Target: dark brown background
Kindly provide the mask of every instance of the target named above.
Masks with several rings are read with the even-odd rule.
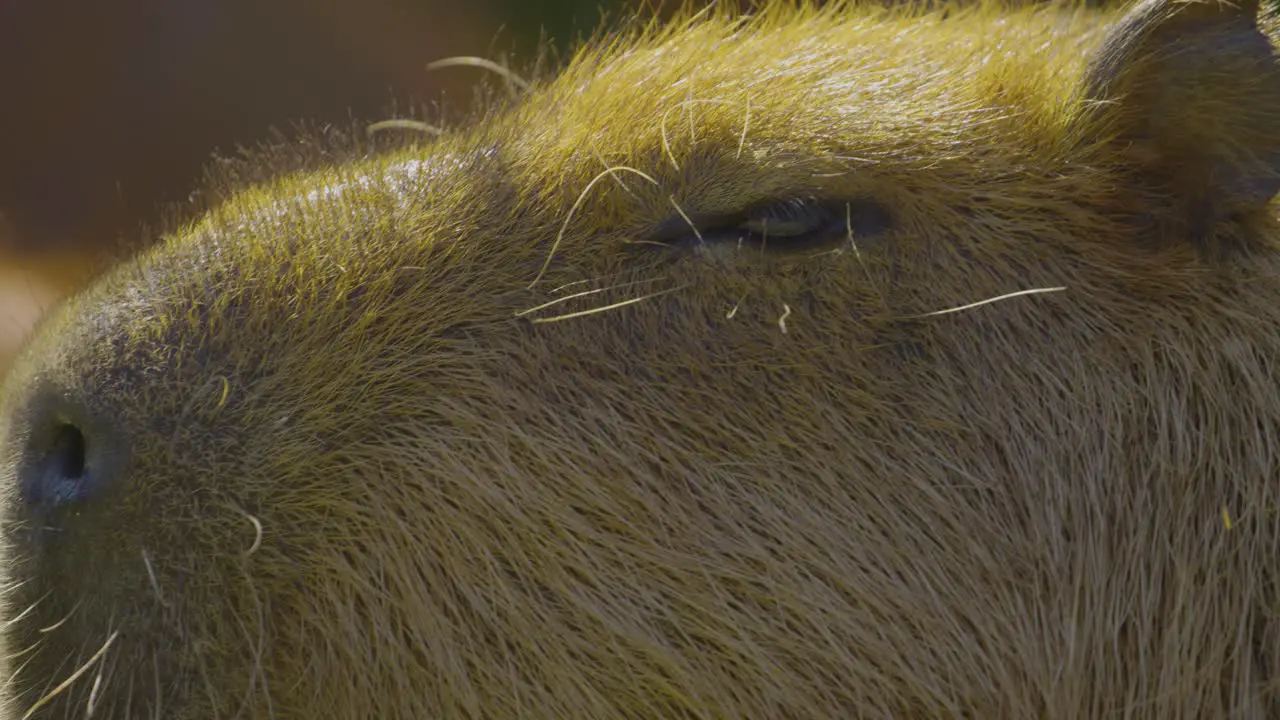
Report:
[[[619,0],[273,0],[0,0],[0,372],[18,340],[44,305],[76,284],[101,257],[114,252],[164,205],[189,197],[213,151],[229,153],[267,138],[272,127],[288,132],[293,120],[349,125],[352,118],[379,119],[395,105],[401,109],[441,100],[461,111],[482,71],[466,68],[426,72],[428,62],[455,55],[507,56],[516,66],[532,58],[544,34],[559,48],[600,26],[602,10],[613,16],[640,3]]]
[[[341,123],[351,112],[364,118],[377,117],[395,100],[402,104],[447,97],[465,103],[476,70],[425,72],[427,62],[454,55],[530,55],[543,28],[560,42],[598,26],[601,6],[617,11],[622,2],[552,2],[403,0],[0,0],[0,213],[5,217],[8,249],[39,250],[80,244],[84,237],[116,233],[150,214],[158,201],[182,200],[212,150],[260,140],[270,127],[301,119]]]

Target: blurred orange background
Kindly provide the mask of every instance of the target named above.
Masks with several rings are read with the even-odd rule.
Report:
[[[532,58],[544,33],[560,48],[600,26],[601,13],[640,5],[619,0],[472,0],[466,4],[437,0],[0,0],[0,374],[35,317],[138,233],[141,224],[159,219],[161,206],[188,198],[214,150],[229,154],[268,138],[272,127],[287,133],[294,120],[349,126],[351,118],[379,120],[394,106],[403,109],[443,99],[451,108],[464,108],[482,71],[466,67],[427,72],[428,62],[457,55],[510,58],[515,66]]]

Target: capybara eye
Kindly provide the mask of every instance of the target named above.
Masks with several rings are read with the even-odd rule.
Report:
[[[760,206],[748,211],[748,216],[740,225],[741,229],[762,237],[771,238],[795,238],[802,237],[824,227],[830,223],[831,218],[827,208],[810,199],[794,199]]]
[[[820,249],[821,245],[838,243],[851,237],[855,240],[874,237],[890,227],[890,216],[886,209],[876,202],[864,199],[842,201],[821,201],[814,199],[793,199],[751,207],[739,227],[761,242],[769,250],[770,240],[777,250],[795,250]]]
[[[711,215],[689,215],[678,213],[663,221],[650,237],[651,241],[675,247],[695,247],[711,243],[733,243],[743,247],[751,246],[772,253],[810,252],[836,246],[851,239],[860,240],[874,237],[886,231],[891,225],[890,214],[881,204],[867,199],[825,200],[813,198],[790,198],[755,204],[738,213]]]

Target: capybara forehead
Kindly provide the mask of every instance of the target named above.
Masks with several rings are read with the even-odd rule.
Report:
[[[919,17],[880,12],[853,18],[838,10],[776,10],[748,20],[713,16],[582,50],[570,67],[516,114],[515,124],[530,134],[526,150],[571,155],[594,153],[613,159],[653,152],[659,145],[674,166],[720,153],[757,160],[762,168],[776,173],[770,151],[825,154],[836,148],[861,148],[869,161],[910,163],[942,160],[958,141],[971,145],[1011,142],[1052,143],[1075,111],[1082,70],[1103,29],[1091,14],[1026,10],[1002,14],[973,10]],[[745,146],[752,139],[764,146]]]

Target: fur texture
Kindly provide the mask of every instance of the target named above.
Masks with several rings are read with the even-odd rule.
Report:
[[[9,717],[453,718],[1280,717],[1280,331],[1280,223],[1273,200],[1280,157],[1280,71],[1251,6],[1149,0],[1124,15],[1076,8],[921,10],[774,5],[749,18],[713,13],[609,36],[581,49],[565,70],[473,123],[416,147],[291,174],[246,189],[108,275],[53,314],[7,381],[0,426],[5,548],[3,655],[11,671]]]

